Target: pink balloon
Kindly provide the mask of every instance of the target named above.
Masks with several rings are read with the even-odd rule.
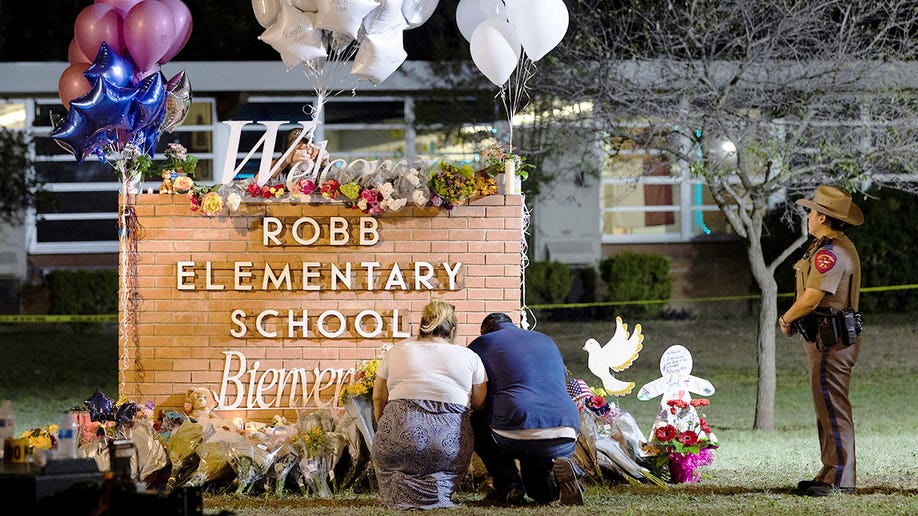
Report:
[[[78,45],[75,38],[71,40],[71,41],[68,47],[68,60],[70,64],[85,63],[92,63],[92,60],[88,58],[83,54]]]
[[[190,10],[182,0],[159,0],[170,9],[173,17],[175,34],[174,39],[172,44],[165,54],[159,61],[160,65],[168,62],[181,51],[188,41],[190,37],[192,29],[192,18]]]
[[[96,0],[95,3],[98,4],[106,4],[111,6],[116,9],[123,18],[130,9],[135,5],[141,2],[143,0]]]
[[[124,21],[124,38],[126,46],[138,69],[147,70],[151,68],[162,58],[172,45],[175,36],[173,15],[168,6],[159,0],[143,0],[128,11]]]
[[[71,100],[75,99],[89,92],[91,88],[89,81],[82,75],[90,67],[90,63],[76,63],[70,65],[62,74],[59,80],[58,90],[60,98],[65,108],[69,111]]]
[[[103,40],[115,52],[122,55],[125,51],[124,41],[122,35],[122,18],[115,9],[109,5],[103,4],[93,4],[84,8],[77,16],[74,26],[74,38],[84,56],[96,56]]]

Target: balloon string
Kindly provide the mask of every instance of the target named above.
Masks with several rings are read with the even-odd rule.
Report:
[[[526,270],[529,264],[528,245],[528,241],[527,236],[529,232],[531,217],[531,212],[526,202],[525,195],[521,193],[521,201],[522,205],[521,218],[521,302],[520,316],[521,326],[524,329],[535,329],[537,322],[535,314],[528,307],[526,303]],[[529,320],[532,321],[530,326]]]
[[[523,52],[515,68],[508,81],[501,87],[499,94],[507,117],[509,129],[509,144],[511,155],[513,150],[513,120],[516,114],[527,107],[531,100],[528,89],[528,82],[535,75],[536,67],[532,60]]]
[[[327,56],[325,59],[317,59],[303,63],[305,75],[314,81],[314,90],[318,96],[316,115],[321,112],[328,97],[338,95],[345,89],[341,88],[346,76],[341,73],[350,63],[358,51],[358,45],[355,40],[342,45],[340,36],[330,32],[323,36]]]
[[[126,387],[127,370],[133,365],[135,385],[143,384],[145,377],[145,372],[140,358],[139,317],[141,298],[139,294],[139,283],[137,271],[138,253],[138,242],[142,237],[143,229],[139,222],[134,205],[134,196],[129,186],[132,178],[126,173],[122,181],[123,195],[123,204],[119,221],[119,309],[120,313],[119,330],[121,349],[119,360],[119,396],[127,396]],[[132,350],[134,355],[132,365],[131,354]],[[124,164],[119,164],[123,171]]]

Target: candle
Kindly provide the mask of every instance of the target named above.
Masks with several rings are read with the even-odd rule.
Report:
[[[504,195],[516,194],[516,178],[515,167],[516,163],[514,159],[510,158],[505,161],[504,166]]]

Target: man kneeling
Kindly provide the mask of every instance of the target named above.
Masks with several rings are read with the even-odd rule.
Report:
[[[579,505],[583,503],[582,490],[578,478],[582,473],[571,458],[574,451],[580,423],[579,412],[566,390],[566,371],[561,354],[552,339],[542,333],[520,329],[504,313],[491,313],[481,323],[481,335],[468,346],[482,359],[489,381],[485,410],[473,414],[472,422],[475,433],[475,450],[482,460],[493,480],[494,488],[488,499],[504,503],[522,503],[526,494],[538,503],[548,503],[560,500],[563,505]]]

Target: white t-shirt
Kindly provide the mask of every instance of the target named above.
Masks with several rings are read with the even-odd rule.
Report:
[[[472,386],[487,382],[487,376],[483,365],[477,354],[465,347],[444,342],[406,340],[396,344],[385,353],[377,370],[377,376],[386,379],[389,393],[389,400],[400,399],[410,399],[427,400],[469,405]]]

